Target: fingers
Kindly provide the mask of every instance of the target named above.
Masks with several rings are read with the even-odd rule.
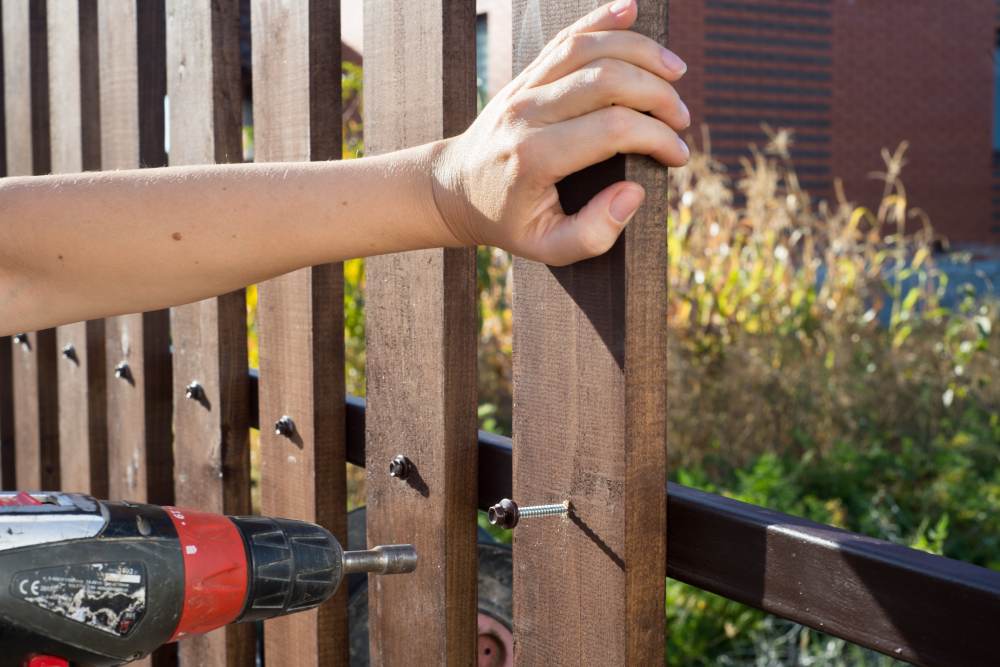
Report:
[[[534,80],[536,70],[545,66],[546,60],[553,51],[559,48],[570,38],[575,35],[596,31],[617,30],[627,30],[634,22],[637,16],[637,11],[635,0],[620,0],[599,7],[562,30],[544,46],[536,58],[516,79],[520,81]]]
[[[593,164],[603,161],[619,153],[634,153],[648,155],[668,166],[682,166],[688,161],[689,149],[675,131],[659,120],[623,106],[609,107],[541,129],[532,138],[532,156],[549,177],[559,179]]]
[[[539,62],[525,79],[525,86],[539,86],[559,79],[599,59],[615,59],[630,63],[671,82],[679,80],[687,70],[686,64],[675,54],[648,37],[634,32],[618,30],[614,31],[579,33],[569,36],[539,57]]]
[[[628,107],[643,112],[648,112],[677,131],[686,129],[691,123],[690,113],[673,86],[654,74],[621,60],[601,59],[554,82],[520,93],[532,101],[522,109],[525,118],[546,123],[556,123],[587,114],[598,109],[615,105]]]
[[[605,253],[610,249],[645,198],[645,192],[639,184],[625,181],[611,185],[596,195],[579,211],[573,215],[562,217],[546,234],[537,248],[549,264],[560,266]]]

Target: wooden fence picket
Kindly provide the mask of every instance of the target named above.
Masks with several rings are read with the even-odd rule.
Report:
[[[475,251],[468,249],[433,249],[367,259],[367,429],[368,543],[414,543],[421,561],[415,574],[382,580],[368,590],[371,665],[468,665],[476,662],[476,503],[477,499]],[[364,6],[365,147],[372,155],[436,140],[462,132],[476,113],[475,47],[475,3],[468,0],[368,0]],[[388,477],[389,460],[401,453],[410,460],[416,474],[406,482]]]
[[[250,514],[250,466],[247,403],[248,384],[245,289],[172,310],[175,504],[203,511],[241,515]],[[170,165],[242,161],[241,128],[242,99],[239,42],[239,0],[168,0],[166,6]],[[177,645],[181,665],[245,665],[253,663],[255,652],[255,624],[245,623],[186,639]]]
[[[97,24],[96,0],[67,1],[47,0],[49,98],[60,102],[50,105],[51,163],[53,173],[66,173],[97,169],[100,165],[100,125],[98,101]],[[63,490],[87,493],[100,497],[108,495],[106,407],[105,329],[103,319],[61,326],[56,329],[58,391],[61,486]]]
[[[0,337],[0,490],[10,490],[16,488],[13,418],[13,389],[11,343],[10,337]]]
[[[46,24],[46,8],[44,0],[4,0],[2,7],[4,39],[4,94],[7,174],[12,176],[48,173],[50,169]],[[59,484],[59,443],[57,401],[55,331],[51,329],[35,333],[26,333],[16,339],[12,356],[14,434],[16,485],[26,489],[57,488]]]
[[[343,312],[343,269],[340,263],[299,270],[259,285],[258,318],[260,368],[261,500],[263,514],[319,522],[346,544],[346,501]],[[254,140],[256,161],[328,160],[341,157],[341,97],[339,1],[335,0],[303,0],[299,2],[253,0],[251,4]],[[265,660],[275,665],[347,665],[346,585],[319,609],[265,622]],[[284,417],[283,435],[274,425]]]
[[[108,420],[109,498],[168,505],[173,503],[172,407],[169,311],[163,310],[106,319],[106,359]],[[166,90],[164,1],[160,0],[101,0],[98,4],[98,53],[100,72],[101,164],[103,169],[124,169],[165,165],[164,130],[164,98]],[[142,662],[162,666],[176,664],[176,643],[164,647]]]
[[[659,665],[664,663],[666,452],[666,170],[644,157],[620,156],[563,180],[560,189],[563,205],[571,213],[606,186],[626,178],[644,185],[647,200],[611,251],[600,257],[559,269],[520,259],[514,265],[514,403],[513,494],[518,503],[572,502],[572,512],[565,520],[526,522],[516,528],[514,546],[515,661],[519,664],[564,664]],[[515,72],[521,71],[559,30],[601,3],[594,0],[518,0],[515,4]],[[636,30],[664,43],[667,29],[667,3],[663,0],[640,0]]]

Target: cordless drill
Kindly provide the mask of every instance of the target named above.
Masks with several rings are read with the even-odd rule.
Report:
[[[344,576],[356,572],[403,573],[415,570],[418,558],[412,545],[379,546],[369,551],[344,551],[333,535],[321,526],[305,522],[256,516],[234,517],[138,503],[100,501],[83,494],[0,492],[0,665],[36,667],[73,664],[114,665],[141,658],[163,644],[233,623],[267,619],[316,607],[333,595]]]

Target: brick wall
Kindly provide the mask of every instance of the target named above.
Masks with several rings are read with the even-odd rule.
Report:
[[[992,151],[993,56],[1000,3],[992,0],[748,0],[673,1],[671,8],[670,44],[689,62],[689,74],[679,86],[695,117],[711,126],[714,153],[734,171],[749,142],[764,142],[760,122],[795,128],[797,141],[793,154],[802,180],[816,196],[830,197],[833,177],[843,177],[849,198],[868,204],[875,204],[881,189],[867,174],[881,168],[880,148],[908,139],[912,145],[904,178],[912,204],[925,208],[939,230],[955,241],[1000,241],[1000,216],[994,221],[994,196],[1000,213],[1000,188],[994,190]]]

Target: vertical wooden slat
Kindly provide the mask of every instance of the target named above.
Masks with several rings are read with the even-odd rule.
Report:
[[[49,148],[48,91],[46,25],[46,8],[44,0],[3,0],[5,125],[8,175],[27,175],[48,173],[50,167]],[[59,444],[54,329],[27,334],[27,341],[14,347],[12,359],[16,484],[26,489],[55,488],[59,486]]]
[[[97,79],[97,19],[96,0],[47,0],[49,95],[59,103],[50,105],[51,159],[53,173],[66,173],[99,168],[100,134]],[[98,497],[107,496],[107,434],[106,425],[104,321],[98,320],[62,326],[56,329],[56,344],[62,356],[57,360],[61,485],[63,490],[91,493]]]
[[[421,566],[412,576],[380,579],[369,588],[371,661],[373,665],[432,664],[467,665],[476,662],[476,400],[475,261],[472,249],[434,249],[368,259],[367,264],[367,437],[368,539],[370,543],[415,543]],[[365,144],[369,154],[382,153],[458,134],[473,120],[476,108],[475,65],[475,3],[470,0],[369,0],[364,7]],[[387,476],[388,463],[398,453],[409,457],[417,473],[405,483]]]
[[[173,498],[171,435],[171,369],[169,351],[169,319],[167,310],[112,318],[107,321],[106,356],[108,416],[109,496],[169,505]],[[102,0],[98,5],[102,168],[121,169],[162,165],[166,162],[163,144],[165,77],[164,9],[162,0]],[[123,362],[129,367],[123,377],[117,377],[113,369]]]
[[[237,515],[250,514],[250,471],[247,396],[248,388],[245,290],[171,310],[174,373],[175,501],[178,506]],[[166,8],[167,30],[167,59],[171,165],[242,161],[241,132],[241,96],[239,50],[239,0],[168,0]],[[200,665],[247,665],[253,662],[256,650],[254,624],[237,624],[208,634],[186,638],[177,645],[181,664]],[[193,382],[201,388],[188,395],[186,389]]]
[[[260,348],[261,497],[263,513],[319,522],[343,540],[346,534],[346,481],[345,477],[342,265],[335,264],[301,270],[262,284],[259,289],[258,322]],[[253,0],[251,7],[255,159],[259,161],[323,160],[341,157],[340,91],[339,4],[336,0]],[[270,664],[306,665],[347,663],[346,587],[319,609],[266,622],[264,630],[266,661]],[[291,417],[295,429],[289,438],[275,433],[273,424],[283,416]]]
[[[171,371],[168,310],[114,317],[106,321],[106,358],[108,421],[109,497],[161,504],[173,504],[173,483]],[[103,169],[123,169],[164,165],[164,98],[166,90],[164,0],[100,0],[98,7],[98,35],[100,72],[101,162]],[[167,665],[176,663],[176,644],[160,648],[146,664]],[[129,368],[121,378],[116,376],[114,368],[124,362]]]
[[[666,170],[644,157],[620,157],[564,180],[560,188],[564,208],[574,211],[605,186],[626,178],[645,186],[648,199],[613,249],[602,257],[560,269],[517,259],[514,270],[514,406],[513,494],[518,503],[572,502],[573,513],[565,519],[526,521],[517,527],[514,540],[515,662],[522,665],[559,664],[657,665],[664,663],[666,327]],[[600,3],[596,0],[518,0],[515,4],[515,71],[521,71],[557,31]],[[636,30],[663,42],[666,36],[667,1],[640,0]]]

